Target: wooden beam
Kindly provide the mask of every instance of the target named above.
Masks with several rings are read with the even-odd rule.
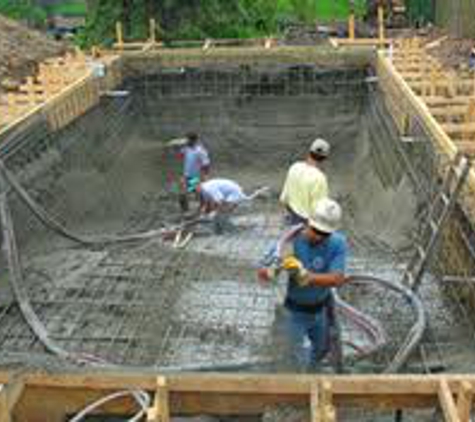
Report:
[[[167,407],[159,404],[169,395],[168,414],[195,414],[210,413],[226,415],[260,414],[266,407],[282,403],[301,404],[312,402],[314,421],[318,412],[314,409],[318,408],[327,421],[334,420],[334,406],[345,405],[393,409],[408,407],[432,407],[441,396],[450,412],[446,390],[458,388],[460,382],[475,383],[475,375],[445,376],[383,375],[357,376],[331,376],[321,377],[310,375],[222,374],[181,374],[157,377],[152,374],[92,374],[65,374],[61,375],[33,374],[25,375],[24,380],[26,388],[18,407],[18,414],[25,420],[34,420],[38,422],[59,421],[66,414],[75,412],[88,403],[114,391],[126,389],[142,389],[149,392],[158,391],[163,392],[156,397],[155,408],[161,411]],[[112,414],[129,414],[134,408],[133,399],[109,403],[103,410]],[[32,414],[41,414],[41,409],[52,418],[30,418]],[[9,379],[9,373],[0,374],[0,381]],[[320,385],[320,395],[316,395],[316,384]],[[441,389],[441,380],[445,383]]]
[[[419,98],[415,94],[409,86],[386,57],[384,53],[380,51],[378,55],[378,72],[387,75],[382,77],[390,77],[407,100],[412,109],[418,114],[425,128],[432,137],[442,149],[451,159],[456,155],[456,149],[450,138],[447,134],[430,113],[430,111],[426,104]]]
[[[22,394],[24,390],[25,385],[21,379],[11,381],[6,384],[0,384],[0,422],[10,422],[14,419],[12,417],[13,411]]]
[[[381,1],[380,3],[379,1],[377,13],[378,13],[378,38],[381,45],[383,45],[385,41],[385,35],[384,14],[384,8]]]
[[[357,38],[353,39],[349,38],[330,38],[330,42],[334,45],[339,46],[355,47],[362,46],[374,46],[387,45],[391,44],[392,40],[388,39],[381,40],[377,38]]]
[[[355,16],[353,11],[352,9],[348,19],[348,38],[351,40],[355,40]]]
[[[459,416],[455,402],[452,393],[448,384],[446,380],[442,379],[440,383],[438,392],[439,402],[443,412],[446,422],[462,422]]]
[[[156,20],[153,18],[152,17],[149,21],[149,42],[153,44],[156,43],[156,35],[157,31]]]
[[[333,403],[333,396],[332,385],[330,381],[324,379],[321,384],[320,395],[320,406],[321,418],[322,422],[335,422],[336,418],[336,414],[335,409]]]
[[[313,422],[323,422],[321,418],[320,405],[320,388],[318,383],[316,382],[315,382],[311,384],[311,390],[310,405],[311,421]]]
[[[473,396],[473,389],[472,385],[468,382],[462,381],[458,389],[457,400],[457,409],[459,418],[463,422],[469,422],[470,420],[472,406]]]
[[[441,125],[444,130],[449,136],[454,137],[465,138],[467,134],[475,134],[475,122],[469,123],[462,122],[460,123],[442,123]]]
[[[153,407],[149,411],[147,415],[147,422],[170,422],[169,392],[168,391],[166,378],[162,376],[157,376],[157,386],[154,401]]]
[[[116,22],[116,41],[115,46],[120,49],[123,49],[124,45],[123,28],[122,23],[120,22]]]

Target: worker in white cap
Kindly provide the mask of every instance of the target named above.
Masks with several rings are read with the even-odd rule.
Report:
[[[236,182],[232,180],[223,178],[214,178],[206,181],[198,185],[196,189],[200,200],[200,214],[204,216],[212,217],[215,223],[215,228],[218,233],[222,232],[224,227],[229,225],[228,219],[231,213],[236,209],[239,204],[253,201],[257,197],[267,192],[268,188],[264,187],[258,189],[249,195],[245,193],[240,185]]]
[[[312,215],[318,201],[323,198],[328,196],[328,185],[326,176],[320,168],[321,163],[327,159],[330,152],[330,146],[328,142],[321,138],[317,138],[311,144],[305,160],[296,162],[289,168],[280,198],[281,203],[287,208],[289,224],[297,224],[305,221]]]
[[[288,272],[288,281],[284,305],[285,311],[282,327],[285,341],[291,361],[300,368],[314,369],[322,358],[326,355],[330,348],[329,328],[331,323],[333,302],[330,288],[340,286],[346,282],[345,270],[348,247],[346,237],[338,231],[341,221],[342,213],[339,204],[332,199],[324,198],[317,203],[314,213],[300,229],[296,231],[291,240],[292,252],[286,256],[281,257],[280,268]],[[262,267],[257,274],[261,281],[266,281],[267,274]],[[309,354],[304,346],[306,339],[310,341],[311,349]]]

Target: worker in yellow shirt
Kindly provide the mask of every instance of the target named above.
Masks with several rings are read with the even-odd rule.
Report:
[[[297,224],[307,222],[308,218],[314,214],[317,202],[323,198],[328,197],[328,185],[326,176],[320,168],[321,163],[326,160],[330,152],[330,146],[328,142],[321,138],[317,138],[311,143],[306,159],[295,163],[289,168],[280,198],[281,203],[285,206],[288,213],[288,220],[290,224]]]

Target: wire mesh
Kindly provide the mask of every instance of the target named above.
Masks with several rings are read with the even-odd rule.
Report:
[[[264,185],[270,186],[270,195],[238,210],[229,233],[218,237],[205,226],[199,229],[186,249],[175,249],[161,238],[105,248],[85,248],[64,239],[43,226],[13,191],[9,195],[27,295],[52,339],[64,349],[116,364],[162,368],[267,368],[278,359],[281,351],[276,345],[275,326],[285,280],[269,288],[256,285],[254,271],[258,260],[283,229],[277,198],[288,166],[304,155],[309,143],[318,135],[330,140],[333,151],[327,167],[332,195],[340,200],[345,212],[345,226],[353,249],[349,270],[398,280],[417,227],[417,219],[429,197],[420,196],[420,178],[411,159],[426,160],[424,151],[413,155],[409,148],[427,145],[426,141],[401,146],[377,94],[367,87],[365,69],[322,69],[307,65],[206,67],[202,68],[169,68],[127,80],[124,87],[131,95],[118,98],[104,98],[100,105],[56,134],[40,119],[8,142],[18,147],[3,156],[7,166],[23,184],[31,196],[65,226],[81,234],[130,233],[177,224],[181,219],[174,187],[180,175],[180,165],[164,143],[191,130],[199,131],[213,159],[213,174],[237,180],[247,192]],[[379,287],[345,286],[340,295],[382,323],[390,341],[377,353],[350,365],[348,371],[380,372],[394,354],[413,320],[409,305],[396,295]],[[7,362],[14,355],[28,360],[45,353],[43,347],[23,323],[12,295],[7,296],[7,268],[1,268],[2,304],[0,311],[0,338],[3,361]],[[350,324],[343,322],[344,338],[349,345],[364,341]],[[433,325],[438,322],[442,294],[437,290],[424,293],[434,303]],[[421,363],[433,357],[417,358],[409,370],[423,370]],[[456,335],[452,330],[450,340],[456,345]],[[425,176],[432,184],[434,172]],[[432,164],[424,169],[434,171]]]

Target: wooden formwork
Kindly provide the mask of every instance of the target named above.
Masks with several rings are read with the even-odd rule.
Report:
[[[392,54],[385,51],[379,51],[376,65],[380,86],[384,94],[386,103],[401,135],[405,135],[412,119],[420,122],[440,153],[450,161],[459,152],[475,158],[475,75],[462,73],[459,77],[453,70],[444,70],[441,65],[432,58],[418,39],[400,40],[395,44]],[[472,168],[463,196],[463,202],[467,211],[475,220],[475,172]],[[414,68],[407,65],[415,60]]]
[[[121,82],[120,57],[116,56],[107,56],[94,61],[80,53],[66,55],[66,56],[48,60],[39,64],[37,73],[27,79],[16,91],[10,92],[0,97],[0,137],[36,114],[43,113],[46,117],[51,130],[57,130],[65,126],[99,102],[100,96],[103,92],[112,89]],[[98,71],[106,73],[98,78]]]
[[[399,40],[395,45],[391,56],[388,52],[379,51],[377,61],[377,70],[380,84],[389,111],[392,116],[401,135],[405,135],[410,129],[410,122],[416,120],[421,124],[440,155],[449,161],[459,152],[475,158],[475,74],[463,71],[446,70],[428,53],[428,49],[417,39]],[[441,247],[436,270],[440,270],[452,280],[443,284],[442,288],[455,303],[461,304],[467,310],[475,310],[475,293],[471,282],[475,269],[473,239],[473,228],[475,220],[475,171],[472,167],[466,184],[463,188],[457,214],[451,219],[441,238]],[[445,169],[439,168],[440,175]]]
[[[310,420],[317,422],[334,422],[340,410],[346,407],[358,407],[370,411],[374,409],[441,409],[446,421],[457,422],[468,422],[472,406],[475,375],[427,376],[404,375],[344,376],[245,374],[180,374],[168,375],[146,374],[46,374],[20,374],[1,373],[0,378],[0,422],[13,420],[43,422],[57,422],[65,420],[65,416],[74,414],[92,402],[112,393],[127,390],[142,390],[154,397],[148,408],[148,422],[169,421],[171,416],[182,415],[259,415],[272,406],[287,404],[292,405],[306,405],[310,411]],[[106,404],[96,411],[107,415],[130,415],[134,410],[134,403],[128,398]]]

